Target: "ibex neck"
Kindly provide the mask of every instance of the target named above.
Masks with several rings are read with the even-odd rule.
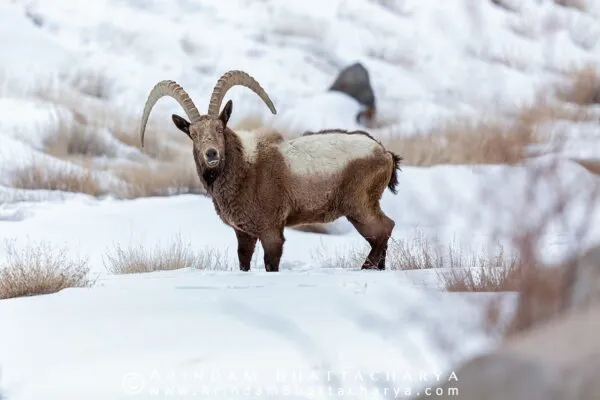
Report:
[[[248,166],[244,160],[244,150],[240,139],[232,130],[226,129],[224,133],[225,139],[225,156],[224,165],[220,175],[215,181],[212,194],[215,200],[228,202],[230,199],[235,198],[242,187],[248,170]]]

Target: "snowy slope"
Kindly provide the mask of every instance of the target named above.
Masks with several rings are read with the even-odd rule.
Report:
[[[413,395],[452,373],[447,354],[460,359],[483,350],[490,344],[478,331],[482,316],[476,302],[486,302],[486,296],[468,296],[420,291],[388,274],[332,273],[232,274],[205,274],[194,271],[179,271],[111,279],[95,290],[66,290],[58,294],[35,299],[8,300],[0,302],[0,320],[14,322],[3,326],[0,344],[0,364],[3,368],[2,382],[10,399],[20,400],[49,399],[74,400],[78,399],[171,398],[260,399],[264,398],[325,399],[340,390],[354,390],[354,399],[400,398],[373,394],[385,387]],[[455,337],[470,338],[457,344]]]

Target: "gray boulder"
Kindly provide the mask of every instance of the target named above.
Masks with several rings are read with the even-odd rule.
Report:
[[[346,94],[353,98],[360,104],[364,106],[365,110],[357,115],[357,122],[359,122],[360,118],[365,117],[370,120],[374,117],[376,110],[376,98],[370,80],[370,76],[368,71],[362,64],[357,62],[343,69],[338,75],[328,90],[331,91],[338,91]]]
[[[581,311],[570,313],[514,337],[498,350],[471,360],[462,367],[455,371],[456,380],[450,381],[436,389],[440,395],[435,397],[441,399],[484,400],[585,400],[600,399],[600,340],[598,334],[600,330],[600,306],[596,305]]]

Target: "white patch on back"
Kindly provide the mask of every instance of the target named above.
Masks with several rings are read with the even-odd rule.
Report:
[[[259,140],[259,136],[255,132],[249,131],[241,131],[236,133],[242,144],[243,149],[246,161],[250,163],[254,163],[256,159],[257,153],[257,149]]]
[[[363,134],[328,133],[305,136],[286,141],[278,146],[292,172],[301,175],[306,174],[335,173],[344,169],[349,162],[372,155],[380,146],[377,142]]]

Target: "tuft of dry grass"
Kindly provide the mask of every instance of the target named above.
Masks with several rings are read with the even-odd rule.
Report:
[[[183,241],[178,235],[172,242],[165,246],[159,244],[150,249],[140,245],[126,248],[116,245],[112,252],[106,252],[104,263],[106,270],[114,274],[127,274],[174,270],[185,268],[191,268],[222,271],[230,269],[226,253],[210,248],[199,251],[194,251],[191,245]]]
[[[556,92],[556,97],[563,101],[583,106],[591,105],[600,103],[600,71],[594,66],[590,65],[582,68],[571,71],[569,76],[570,80],[570,84],[563,88],[558,88]]]
[[[438,164],[517,164],[528,157],[528,147],[538,142],[536,131],[530,126],[517,122],[513,124],[507,124],[494,121],[478,121],[456,120],[451,121],[429,132],[411,136],[395,136],[385,141],[385,145],[391,150],[400,153],[405,159],[404,164],[419,166],[430,166]]]
[[[519,300],[513,317],[505,332],[505,336],[509,337],[518,333],[529,329],[534,326],[549,320],[559,314],[565,309],[567,298],[567,286],[569,282],[568,275],[571,269],[566,265],[561,265],[552,267],[546,266],[547,267],[540,266],[533,268],[524,269],[520,274],[516,289],[519,293]]]
[[[13,187],[20,189],[56,190],[83,193],[98,197],[111,194],[117,198],[126,199],[153,196],[166,196],[190,193],[205,194],[205,190],[198,177],[192,157],[189,138],[164,124],[148,123],[144,149],[140,149],[139,117],[127,114],[111,107],[101,96],[97,98],[63,88],[41,87],[36,93],[37,97],[57,106],[58,132],[45,142],[43,151],[50,156],[76,165],[72,167],[49,167],[39,161],[13,171],[11,183]],[[102,188],[96,179],[99,172],[114,177],[113,185]]]
[[[565,7],[572,8],[582,11],[586,10],[588,6],[588,0],[553,0],[555,4]]]
[[[582,103],[575,107],[551,100],[550,95],[539,94],[534,103],[521,109],[516,115],[508,115],[504,120],[496,119],[483,120],[461,119],[451,120],[426,132],[410,136],[394,135],[382,141],[391,150],[397,152],[405,158],[403,164],[426,167],[441,164],[499,164],[512,165],[520,163],[531,157],[536,156],[533,149],[544,144],[548,152],[559,151],[564,139],[547,134],[542,130],[546,124],[561,120],[574,122],[591,121],[595,118],[585,105],[591,95],[583,93],[583,89],[573,89],[567,97],[574,102]]]
[[[91,286],[94,282],[88,278],[89,270],[87,259],[73,259],[68,256],[66,249],[56,248],[49,244],[44,242],[29,245],[22,250],[18,250],[14,241],[7,241],[5,246],[6,260],[0,267],[0,299],[49,294],[57,292],[66,288]]]
[[[600,160],[577,159],[576,159],[572,159],[590,172],[597,175],[600,175]]]
[[[435,246],[433,241],[423,235],[417,234],[414,238],[407,240],[391,238],[388,245],[386,261],[386,269],[393,270],[435,270],[442,285],[446,291],[493,292],[517,290],[521,275],[527,266],[519,257],[507,255],[501,245],[495,254],[487,253],[464,255],[456,243],[451,243],[445,248]],[[333,251],[322,248],[314,251],[313,258],[317,263],[326,268],[360,268],[369,252],[370,246],[363,244]]]
[[[391,270],[405,270],[434,269],[439,280],[445,290],[452,292],[489,292],[512,291],[517,290],[524,271],[529,267],[516,255],[510,256],[505,253],[503,246],[499,245],[497,253],[484,252],[465,255],[456,243],[450,243],[443,249],[434,245],[432,241],[422,236],[418,236],[410,241],[400,240],[391,240],[388,249],[387,264]]]
[[[86,95],[100,99],[109,99],[112,89],[112,85],[108,76],[100,71],[89,69],[84,69],[76,72],[68,77],[68,82],[73,88]]]
[[[338,248],[334,251],[327,249],[322,243],[321,247],[313,251],[311,257],[317,265],[319,265],[324,268],[346,269],[360,268],[369,250],[368,246],[364,244],[361,246],[350,246],[346,248]]]
[[[177,162],[163,162],[152,165],[134,164],[114,166],[107,169],[124,182],[124,185],[113,191],[117,198],[126,199],[130,199],[143,197],[166,196],[186,194],[205,194],[206,192],[193,166],[188,164],[184,161]]]
[[[14,188],[30,190],[49,190],[62,191],[87,194],[92,196],[99,197],[106,194],[106,191],[101,187],[92,171],[86,167],[81,169],[62,167],[54,167],[50,168],[41,166],[36,160],[30,164],[13,170],[11,174],[11,184]]]
[[[247,131],[256,130],[260,129],[264,127],[264,123],[260,115],[249,114],[242,118],[236,123],[231,127],[236,131]]]
[[[153,159],[167,162],[174,161],[185,155],[189,159],[191,156],[190,140],[182,133],[165,124],[149,123],[146,130],[143,153],[149,156]],[[108,128],[114,137],[122,143],[135,148],[140,148],[141,144],[139,132],[139,119],[130,116],[118,115],[113,115],[113,119],[107,123]]]
[[[498,254],[489,257],[473,256],[473,255],[466,259],[460,259],[459,268],[452,267],[438,274],[442,281],[446,290],[450,292],[495,292],[518,291],[523,280],[530,269],[530,266],[517,257],[506,257],[502,248]]]

